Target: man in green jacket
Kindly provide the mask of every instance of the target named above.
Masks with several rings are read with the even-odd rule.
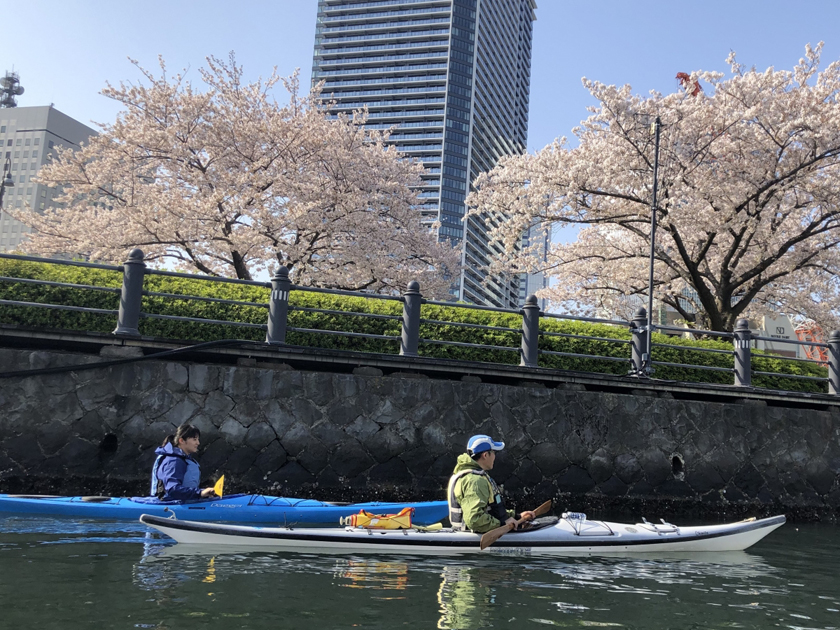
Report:
[[[450,519],[453,529],[460,530],[467,529],[477,533],[484,533],[516,520],[513,511],[506,510],[498,486],[487,473],[493,468],[497,451],[504,449],[504,443],[495,441],[488,435],[477,435],[470,438],[467,445],[467,452],[459,456],[448,486],[448,496]],[[531,520],[536,517],[533,512],[528,511],[521,514],[520,518]]]

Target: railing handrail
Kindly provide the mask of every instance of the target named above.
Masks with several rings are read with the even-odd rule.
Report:
[[[266,330],[266,344],[285,345],[286,332],[399,342],[400,356],[419,356],[419,344],[518,353],[521,368],[545,368],[539,357],[559,357],[607,362],[630,363],[629,377],[650,378],[655,366],[733,374],[736,387],[752,387],[753,376],[827,383],[829,394],[840,397],[840,331],[832,331],[828,342],[778,338],[752,333],[746,319],[739,319],[733,332],[717,331],[651,324],[643,307],[629,321],[541,312],[535,296],[530,296],[519,309],[452,302],[423,298],[418,282],[411,282],[401,295],[394,295],[294,285],[286,268],[281,266],[269,282],[193,274],[147,268],[141,250],[134,249],[124,264],[118,266],[61,259],[48,259],[16,254],[0,254],[3,259],[116,271],[122,273],[122,288],[29,278],[0,277],[0,283],[14,283],[120,294],[119,310],[32,301],[0,299],[0,305],[61,310],[117,317],[116,336],[139,336],[139,321],[153,319]],[[143,286],[146,274],[269,289],[267,303],[149,290]],[[142,311],[144,297],[202,302],[268,310],[268,322],[237,321]],[[365,312],[369,307],[346,310],[297,305],[290,299],[293,292],[344,296],[402,303],[402,315],[385,312]],[[522,329],[508,326],[421,317],[424,305],[518,316]],[[484,337],[490,344],[452,339],[420,337],[421,326],[457,327],[468,330],[520,335],[520,346],[495,345],[491,336]],[[289,311],[383,321],[370,332],[341,331],[343,320],[320,327],[290,326]],[[626,329],[630,339],[541,329],[541,319],[603,324]],[[650,330],[732,339],[732,349],[652,342],[646,338]],[[754,370],[753,360],[763,358],[828,367],[828,377]],[[564,345],[552,344],[553,339],[581,340],[617,344],[621,351],[596,350],[610,354],[591,354],[563,351]],[[755,341],[824,350],[819,359],[768,353],[753,348]],[[688,354],[677,355],[677,361],[657,360],[674,356],[660,352],[653,354],[653,348],[674,350],[682,353],[701,352],[722,357],[711,365],[678,362],[684,357],[692,361],[701,361],[699,356]],[[387,324],[398,320],[401,328],[400,335],[382,334],[394,329]],[[625,345],[630,345],[630,356],[620,356]],[[380,347],[373,352],[390,352]],[[508,343],[508,338],[500,338],[501,343]],[[500,361],[498,357],[483,360]]]

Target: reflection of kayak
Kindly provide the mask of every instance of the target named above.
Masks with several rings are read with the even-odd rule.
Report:
[[[507,554],[543,555],[596,554],[622,554],[644,552],[715,552],[744,550],[786,522],[784,515],[758,520],[752,519],[729,524],[685,527],[650,523],[624,524],[587,520],[583,514],[543,519],[532,529],[506,534],[485,551]],[[139,520],[181,543],[207,545],[216,547],[231,546],[242,548],[272,548],[297,551],[356,552],[398,552],[448,555],[479,552],[480,534],[442,529],[427,531],[421,529],[399,530],[378,530],[359,528],[303,529],[225,525],[185,521],[142,515]]]
[[[434,523],[448,516],[448,507],[445,501],[409,503],[388,503],[376,502],[349,504],[336,504],[314,500],[247,494],[236,494],[218,498],[188,502],[160,501],[147,497],[120,498],[104,497],[67,497],[0,494],[0,513],[12,514],[46,515],[102,519],[136,519],[144,513],[165,517],[174,514],[177,518],[195,521],[220,521],[246,523],[285,524],[338,524],[339,518],[357,514],[361,510],[379,513],[396,513],[406,506],[415,508],[413,521],[421,525]]]

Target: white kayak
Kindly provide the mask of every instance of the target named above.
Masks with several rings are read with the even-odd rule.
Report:
[[[182,544],[245,549],[272,549],[288,551],[342,553],[348,552],[399,553],[438,555],[457,555],[471,553],[494,553],[517,555],[602,555],[653,552],[710,552],[741,551],[755,544],[787,521],[784,515],[760,519],[750,519],[728,524],[681,527],[664,522],[628,524],[591,520],[578,513],[540,519],[530,529],[508,533],[482,552],[479,546],[480,534],[443,528],[437,529],[416,528],[397,530],[383,530],[351,527],[341,528],[302,528],[242,526],[178,520],[142,514],[140,521]]]

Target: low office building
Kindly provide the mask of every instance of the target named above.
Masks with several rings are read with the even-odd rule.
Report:
[[[33,180],[40,168],[52,158],[58,146],[78,148],[83,142],[97,132],[50,106],[33,107],[13,107],[0,109],[0,138],[3,164],[9,164],[13,186],[6,187],[3,198],[3,209],[30,207],[41,212],[53,205],[57,191],[49,187],[37,184]],[[31,229],[4,212],[0,216],[0,251],[15,251]]]

